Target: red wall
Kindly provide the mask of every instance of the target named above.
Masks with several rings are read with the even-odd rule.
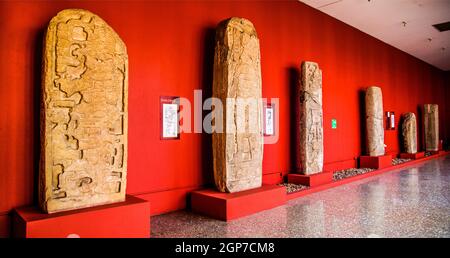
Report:
[[[444,87],[446,92],[445,100],[444,100],[446,107],[445,105],[444,110],[446,110],[443,123],[445,124],[444,129],[444,137],[447,142],[446,143],[446,147],[449,148],[450,146],[450,127],[449,123],[450,119],[450,105],[446,103],[448,103],[450,99],[450,71],[447,71],[446,74],[446,82]]]
[[[280,97],[280,137],[277,144],[265,146],[264,153],[263,173],[277,179],[280,172],[285,174],[294,166],[292,98],[300,62],[305,60],[318,62],[323,72],[323,90],[325,157],[326,168],[335,169],[354,166],[355,160],[361,153],[362,90],[367,86],[377,85],[383,88],[384,107],[386,111],[394,111],[398,115],[411,110],[417,113],[419,105],[426,103],[440,104],[440,132],[450,137],[449,125],[450,111],[445,101],[450,97],[448,80],[443,72],[417,59],[303,4],[293,1],[240,2],[236,1],[149,2],[133,1],[128,2],[106,1],[91,2],[83,1],[22,1],[0,2],[0,61],[0,101],[2,108],[0,121],[0,235],[8,235],[8,213],[15,207],[35,203],[37,163],[39,155],[38,117],[42,36],[48,22],[58,11],[67,8],[85,8],[99,15],[113,27],[127,45],[129,58],[129,136],[128,185],[127,192],[150,200],[153,215],[185,207],[187,192],[211,182],[211,144],[209,135],[193,134],[182,134],[180,141],[161,141],[159,134],[159,96],[164,95],[182,96],[193,100],[193,89],[203,89],[205,97],[211,96],[214,29],[218,22],[232,16],[246,17],[254,23],[260,39],[262,66],[263,97]],[[399,153],[398,131],[386,131],[387,152]],[[338,129],[331,129],[331,118],[337,118]]]

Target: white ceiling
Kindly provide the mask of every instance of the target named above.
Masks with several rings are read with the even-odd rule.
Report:
[[[450,31],[440,32],[431,25],[450,21],[450,0],[336,0],[298,0],[354,27],[380,40],[445,71],[450,70]]]

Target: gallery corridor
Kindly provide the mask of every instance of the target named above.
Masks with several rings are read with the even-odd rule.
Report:
[[[327,190],[289,201],[286,205],[270,210],[265,211],[227,223],[183,211],[152,217],[152,237],[450,237],[450,156],[438,158],[411,167],[395,170],[388,173]]]

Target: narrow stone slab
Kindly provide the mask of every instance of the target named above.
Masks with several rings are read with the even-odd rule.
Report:
[[[216,31],[216,40],[214,64],[213,97],[220,99],[225,107],[223,119],[217,119],[222,115],[216,114],[216,125],[223,123],[223,132],[213,132],[212,139],[214,164],[213,162],[215,183],[219,191],[226,192],[237,192],[262,186],[262,160],[263,154],[262,107],[261,99],[262,93],[259,42],[256,31],[252,23],[246,19],[233,17],[220,23]],[[220,112],[216,107],[215,111]]]
[[[39,187],[39,200],[41,208],[48,213],[122,201],[125,201],[127,163],[127,132],[128,110],[127,96],[128,84],[128,59],[125,45],[116,33],[100,17],[86,10],[74,9],[60,11],[50,22],[46,31],[44,54],[41,115],[41,151]]]
[[[383,107],[382,92],[380,87],[372,86],[367,88],[365,96],[366,123],[367,143],[367,154],[374,157],[377,156],[381,156],[385,154],[384,136],[383,117]]]
[[[417,151],[417,128],[416,117],[414,113],[410,112],[404,114],[404,118],[402,126],[402,134],[403,138],[404,152],[410,154],[415,154]]]
[[[303,62],[301,66],[301,79],[299,85],[299,135],[299,144],[298,148],[300,157],[297,158],[300,160],[300,171],[302,174],[309,175],[322,172],[323,168],[323,120],[322,97],[322,72],[319,68],[318,64],[313,62]]]
[[[436,104],[425,104],[424,107],[424,121],[424,129],[425,147],[426,151],[438,151],[439,149],[439,126],[438,105]]]

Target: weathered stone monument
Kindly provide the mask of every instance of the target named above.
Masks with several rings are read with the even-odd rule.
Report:
[[[42,101],[41,106],[41,151],[39,189],[39,200],[41,208],[49,213],[121,201],[125,200],[127,165],[128,83],[128,59],[125,45],[116,33],[98,16],[88,11],[76,9],[68,9],[60,12],[50,21],[45,37],[43,63]]]
[[[365,96],[366,123],[367,143],[367,155],[374,157],[381,156],[385,154],[384,136],[383,117],[383,109],[382,92],[380,87],[372,86],[367,88]]]
[[[424,107],[423,118],[424,116],[423,122],[424,120],[425,147],[426,151],[438,151],[439,149],[439,128],[438,109],[438,105],[436,104],[425,104]]]
[[[402,134],[403,138],[404,152],[409,154],[413,154],[417,153],[417,130],[416,117],[414,113],[410,112],[404,114],[404,118],[402,126]]]
[[[262,103],[260,103],[262,92],[259,42],[256,31],[252,23],[246,19],[233,17],[220,23],[216,31],[213,88],[213,97],[220,99],[224,106],[224,115],[215,117],[223,117],[222,121],[215,121],[215,124],[222,123],[224,132],[212,132],[214,178],[218,190],[224,192],[237,192],[262,186],[263,133],[261,124],[262,114]]]
[[[332,182],[333,178],[333,173],[328,171],[323,170],[324,151],[323,142],[323,119],[322,96],[322,72],[317,63],[311,62],[302,62],[300,69],[300,79],[296,94],[298,99],[296,105],[296,147],[297,151],[296,156],[296,171],[293,173],[289,173],[287,177],[288,183],[304,185],[312,187]]]
[[[300,156],[298,158],[300,162],[300,173],[307,175],[323,172],[323,121],[322,98],[322,72],[319,68],[318,64],[313,62],[303,62],[301,66],[301,77],[299,85],[299,120],[299,132],[299,144],[298,148]]]

